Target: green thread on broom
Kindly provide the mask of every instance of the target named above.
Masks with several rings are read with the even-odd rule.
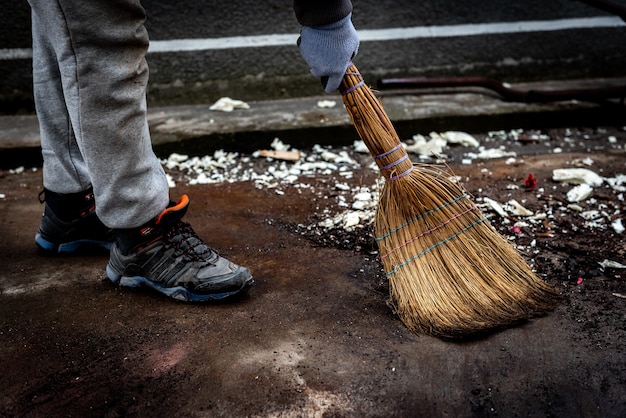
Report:
[[[398,227],[379,237],[375,238],[375,241],[378,242],[383,240],[389,237],[395,233],[406,227],[410,224],[429,215],[450,205],[455,203],[464,198],[468,197],[467,193],[463,193],[462,195],[436,208],[430,210],[409,220],[403,224]]]
[[[427,230],[413,237],[409,240],[398,246],[392,249],[388,252],[380,256],[382,261],[396,251],[407,246],[413,242],[426,235],[431,234],[435,232],[439,229],[447,225],[454,220],[459,218],[464,215],[478,208],[475,204],[473,206],[460,213],[456,214],[451,218],[447,220],[438,226]]]
[[[487,218],[483,217],[464,228],[460,231],[454,234],[424,250],[400,264],[395,266],[393,269],[386,273],[386,277],[388,278],[391,276],[401,268],[407,265],[423,255],[431,251],[437,247],[446,243],[459,236],[466,231],[483,222],[487,220]]]

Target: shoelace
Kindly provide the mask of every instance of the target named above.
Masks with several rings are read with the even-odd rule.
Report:
[[[217,257],[217,252],[208,246],[195,232],[191,227],[189,223],[179,221],[170,228],[165,235],[165,239],[174,249],[176,255],[180,255],[187,260],[192,261],[202,262],[204,266],[211,264],[213,260]]]

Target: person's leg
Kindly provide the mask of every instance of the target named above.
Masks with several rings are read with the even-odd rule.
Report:
[[[56,193],[63,194],[80,192],[87,189],[91,186],[91,180],[76,141],[65,101],[56,52],[52,42],[60,42],[67,43],[65,36],[50,36],[60,24],[51,22],[59,17],[53,14],[42,16],[33,9],[32,18],[33,60],[33,77],[34,97],[40,129],[41,142],[44,165],[43,170],[44,187]]]
[[[85,247],[99,246],[109,250],[114,239],[112,231],[103,225],[95,213],[94,197],[87,168],[79,149],[65,102],[60,70],[58,65],[55,47],[60,48],[59,42],[66,42],[66,37],[54,34],[60,26],[58,15],[39,8],[32,11],[33,62],[33,78],[34,96],[39,124],[43,159],[44,198],[46,203],[40,226],[35,236],[35,241],[39,249],[48,254],[73,253]]]
[[[43,155],[53,172],[44,171],[44,182],[54,191],[74,192],[79,190],[56,190],[65,179],[56,170],[60,164],[69,173],[74,161],[81,161],[79,174],[90,173],[80,181],[91,181],[96,201],[96,210],[101,220],[110,228],[127,228],[138,227],[160,213],[169,202],[167,181],[162,167],[152,150],[146,115],[146,91],[148,72],[145,56],[148,46],[148,36],[144,25],[145,13],[139,2],[130,0],[77,2],[73,0],[30,0],[34,16],[44,22],[48,44],[53,46],[61,78],[63,99],[69,118],[68,124],[75,137],[77,146],[82,158],[65,158],[71,162],[60,162],[64,150],[53,149],[54,156]]]
[[[221,257],[201,240],[181,218],[189,207],[186,196],[177,204],[170,202],[168,185],[164,170],[152,150],[146,115],[146,90],[148,71],[145,56],[148,45],[148,37],[144,25],[145,13],[138,0],[120,0],[79,2],[75,0],[30,0],[34,14],[51,26],[46,33],[54,50],[60,72],[63,97],[77,146],[92,183],[98,215],[106,225],[114,229],[116,236],[106,274],[112,282],[126,286],[146,285],[176,299],[188,301],[204,301],[224,298],[247,290],[253,281],[249,270]],[[46,159],[59,158],[53,151]]]

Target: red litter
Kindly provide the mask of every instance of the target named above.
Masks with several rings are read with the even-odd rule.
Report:
[[[531,174],[533,173],[529,173],[527,178],[524,181],[525,186],[531,190],[536,188],[537,184],[537,178],[536,178]]]

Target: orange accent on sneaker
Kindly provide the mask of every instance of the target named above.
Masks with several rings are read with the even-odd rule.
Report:
[[[169,207],[164,210],[158,217],[155,223],[156,224],[158,225],[161,221],[162,219],[167,213],[172,212],[179,210],[180,210],[189,204],[189,199],[187,195],[183,194],[175,206]]]

